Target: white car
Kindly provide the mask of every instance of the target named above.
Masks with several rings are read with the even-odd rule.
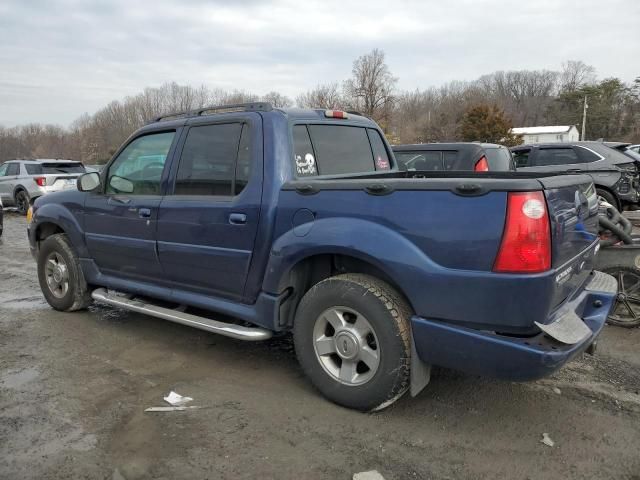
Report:
[[[0,200],[7,206],[15,206],[21,214],[26,214],[29,207],[30,200],[52,192],[76,188],[76,178],[86,171],[84,165],[79,161],[56,159],[37,159],[35,160],[9,160],[0,165]]]

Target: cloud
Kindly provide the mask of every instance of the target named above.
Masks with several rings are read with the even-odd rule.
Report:
[[[0,124],[11,125],[34,121],[67,124],[84,112],[92,112],[111,101],[166,82],[245,90],[261,94],[274,89],[292,97],[317,84],[343,80],[350,75],[352,60],[376,47],[384,49],[391,69],[403,89],[424,88],[457,79],[468,81],[495,70],[559,68],[562,61],[577,58],[595,66],[601,76],[618,76],[630,82],[638,72],[634,61],[640,46],[635,23],[640,16],[640,3],[635,0],[612,0],[605,6],[597,0],[572,1],[509,2],[505,0],[396,1],[276,0],[240,0],[130,1],[90,2],[71,0],[10,0],[0,4]]]

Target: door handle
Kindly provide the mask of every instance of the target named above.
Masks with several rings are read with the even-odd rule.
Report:
[[[139,217],[144,218],[150,218],[151,216],[151,209],[147,208],[140,208],[139,207],[138,212]]]
[[[242,224],[246,224],[247,218],[246,214],[240,213],[231,213],[229,216],[229,223],[232,224],[240,225]]]
[[[116,195],[111,197],[110,196],[109,203],[112,203],[125,204],[125,205],[130,203],[130,198],[125,196],[120,196]]]

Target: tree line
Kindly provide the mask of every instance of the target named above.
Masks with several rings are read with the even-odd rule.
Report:
[[[293,106],[357,111],[374,119],[380,124],[392,143],[418,143],[452,141],[492,141],[515,145],[520,140],[507,132],[513,126],[562,125],[581,125],[585,97],[588,105],[586,138],[640,142],[640,76],[631,85],[617,78],[598,79],[594,68],[580,61],[566,61],[558,71],[542,70],[498,71],[468,82],[453,81],[439,87],[402,91],[397,90],[397,79],[390,70],[382,50],[375,50],[354,60],[351,78],[319,85],[292,99],[276,91],[261,95],[243,91],[226,91],[205,86],[195,87],[168,83],[156,88],[146,88],[137,95],[113,101],[92,115],[83,114],[68,127],[36,123],[8,128],[0,127],[0,161],[15,158],[66,158],[82,160],[86,164],[104,164],[128,136],[139,127],[163,114],[191,110],[207,106],[268,100],[277,108]]]

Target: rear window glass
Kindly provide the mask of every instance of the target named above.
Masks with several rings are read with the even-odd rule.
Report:
[[[516,164],[516,168],[522,168],[531,166],[529,155],[531,150],[527,149],[525,150],[518,150],[513,152],[513,156],[515,164]]]
[[[444,166],[445,170],[449,171],[456,170],[468,170],[468,165],[465,165],[465,162],[461,161],[463,160],[462,156],[459,151],[443,151],[443,158]]]
[[[375,170],[373,154],[365,128],[347,126],[325,125],[308,125],[308,129],[316,156],[315,159],[305,156],[303,165],[307,165],[309,160],[315,160],[317,173],[322,175],[331,175],[370,172]],[[296,167],[298,167],[298,157],[296,157]]]
[[[512,169],[512,160],[511,156],[509,152],[506,148],[486,148],[485,151],[487,160],[489,164],[489,170],[494,171],[508,171]]]
[[[413,151],[409,152],[396,152],[395,156],[401,170],[420,171],[440,171],[444,170],[442,156],[442,152],[438,151]]]
[[[38,172],[33,173],[35,174],[66,174],[83,173],[85,172],[85,168],[83,164],[78,162],[73,162],[67,163],[58,162],[54,163],[43,163],[39,165],[31,165],[37,167],[41,167],[41,170]]]
[[[299,177],[313,176],[318,174],[315,161],[315,155],[308,132],[306,125],[295,125],[293,129],[294,157],[296,172]]]

